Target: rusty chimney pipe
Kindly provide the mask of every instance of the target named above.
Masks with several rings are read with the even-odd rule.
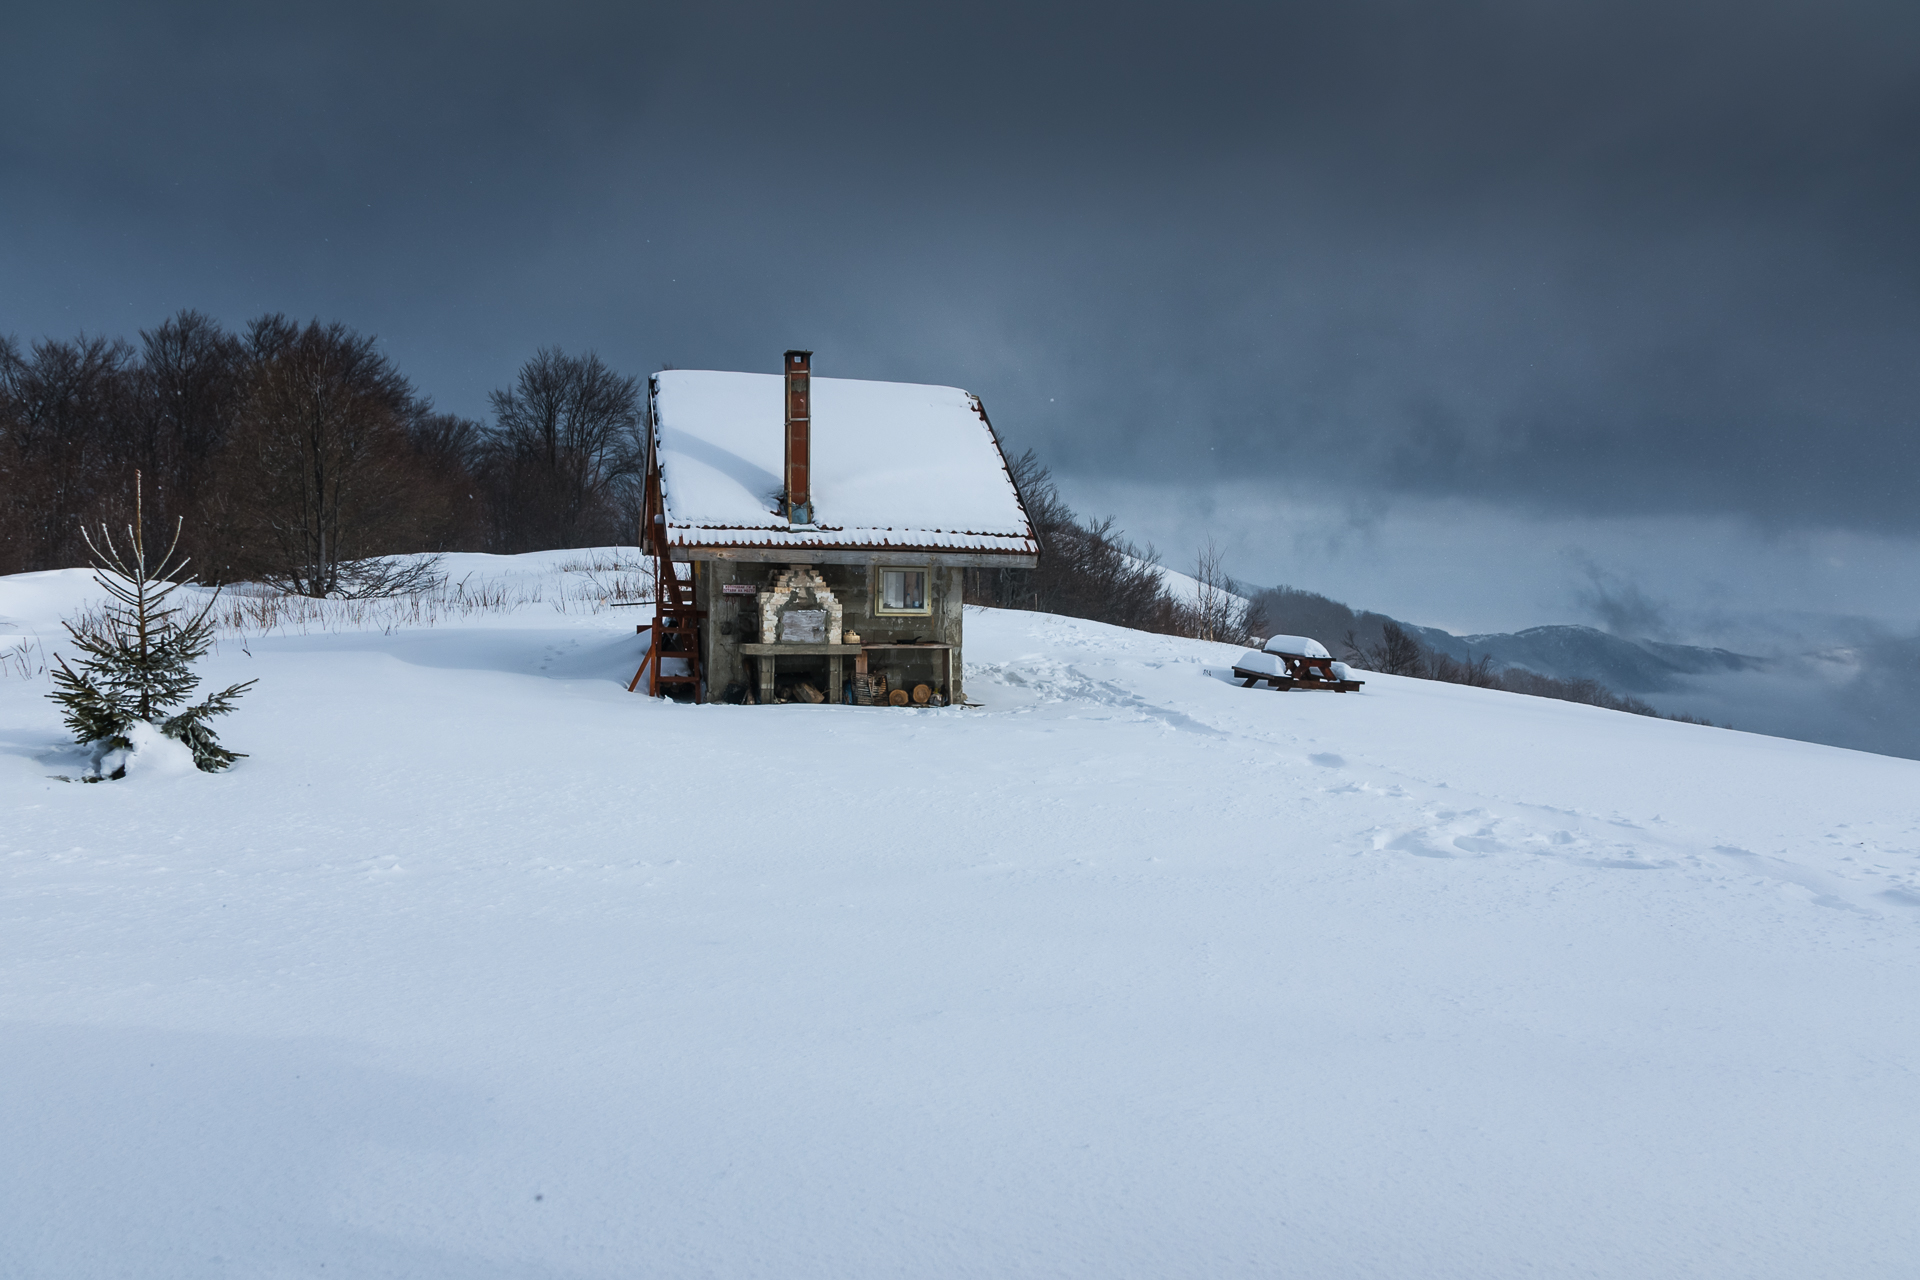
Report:
[[[792,524],[812,524],[814,520],[810,489],[810,351],[789,350],[784,355],[785,395],[785,461],[784,482],[786,514]]]

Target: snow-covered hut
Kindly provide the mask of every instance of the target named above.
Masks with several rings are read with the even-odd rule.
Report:
[[[936,703],[961,701],[962,571],[968,567],[1027,568],[1037,564],[1039,543],[979,397],[954,387],[811,377],[809,351],[788,351],[781,375],[668,369],[650,379],[651,413],[642,544],[654,557],[660,585],[651,661],[650,691],[683,690],[697,699],[861,701],[903,690]]]

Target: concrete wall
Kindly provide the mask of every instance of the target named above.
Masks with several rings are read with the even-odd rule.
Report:
[[[930,576],[931,616],[880,616],[871,612],[878,571],[869,565],[815,565],[843,606],[843,625],[869,643],[920,640],[953,644],[953,689],[947,692],[953,701],[964,701],[962,651],[962,569],[933,564]],[[730,683],[757,686],[755,663],[739,651],[740,644],[760,642],[757,595],[727,595],[722,588],[727,582],[765,587],[786,565],[715,559],[694,561],[697,605],[707,613],[702,641],[709,700],[720,700]],[[871,670],[887,672],[893,685],[925,683],[938,689],[944,682],[944,660],[937,651],[922,653],[883,652],[871,655]],[[822,690],[827,659],[782,658],[778,667],[783,679],[788,671],[803,673],[818,665]],[[854,661],[843,658],[843,679],[851,679]],[[837,690],[828,692],[835,702],[840,697]]]

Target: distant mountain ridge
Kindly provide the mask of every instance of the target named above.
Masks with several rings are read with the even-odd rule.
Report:
[[[1559,680],[1593,679],[1617,693],[1639,696],[1682,690],[1690,677],[1767,669],[1768,661],[1721,648],[1709,648],[1622,637],[1586,625],[1545,625],[1514,632],[1459,636],[1441,629],[1405,622],[1374,611],[1359,611],[1320,594],[1282,586],[1264,589],[1244,587],[1268,631],[1313,636],[1338,652],[1349,642],[1362,649],[1378,644],[1387,623],[1395,623],[1433,651],[1466,663],[1490,654],[1497,670],[1521,668]]]
[[[1547,625],[1509,633],[1458,635],[1438,628],[1409,624],[1377,612],[1358,611],[1318,593],[1283,587],[1261,589],[1242,585],[1265,632],[1313,636],[1341,655],[1348,645],[1378,652],[1386,625],[1397,625],[1427,650],[1461,664],[1487,657],[1498,673],[1522,670],[1559,682],[1591,681],[1618,697],[1649,703],[1662,713],[1687,715],[1752,731],[1920,760],[1920,636],[1881,635],[1856,627],[1861,639],[1838,647],[1807,639],[1761,657],[1732,650],[1623,637],[1586,625]]]
[[[1562,680],[1595,679],[1618,692],[1641,695],[1673,691],[1682,687],[1687,677],[1764,669],[1765,660],[1729,650],[1625,638],[1585,625],[1545,625],[1516,632],[1457,636],[1443,630],[1401,623],[1431,649],[1465,662],[1490,653],[1497,669],[1520,667]]]

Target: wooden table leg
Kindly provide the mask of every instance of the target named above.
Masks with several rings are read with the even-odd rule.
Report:
[[[760,704],[771,705],[775,698],[775,659],[773,655],[759,655],[756,660],[758,668],[760,689]]]
[[[829,679],[828,702],[835,704],[842,702],[842,658],[836,653],[829,656]]]

